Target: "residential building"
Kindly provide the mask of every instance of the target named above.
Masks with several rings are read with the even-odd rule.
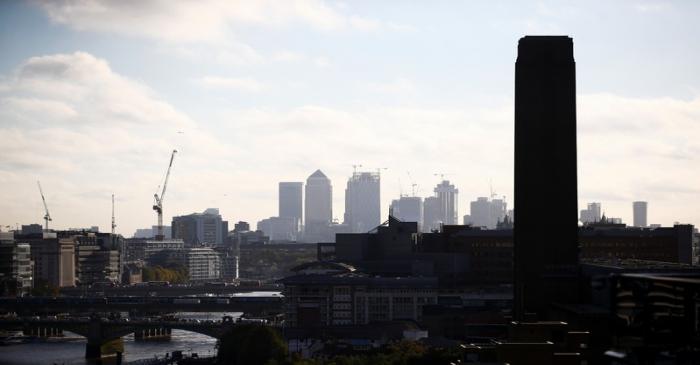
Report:
[[[345,192],[345,206],[344,223],[349,227],[351,232],[356,233],[366,232],[372,229],[381,223],[380,192],[380,177],[379,173],[365,172],[355,172],[348,180]]]
[[[647,210],[648,204],[644,201],[634,201],[633,204],[633,225],[636,227],[647,227]]]
[[[187,246],[206,245],[221,245],[225,243],[228,231],[228,222],[223,220],[217,208],[208,208],[202,213],[194,213],[189,215],[173,217],[172,224],[172,234],[175,239],[182,239]]]

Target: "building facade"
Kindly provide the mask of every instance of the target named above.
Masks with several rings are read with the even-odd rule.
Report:
[[[601,203],[596,202],[592,202],[587,204],[587,209],[580,210],[580,220],[584,225],[586,224],[595,223],[601,221]]]
[[[14,241],[14,232],[0,232],[0,296],[23,296],[29,294],[33,285],[33,264],[31,260],[30,247],[29,243],[22,243]]]
[[[414,222],[418,223],[419,231],[422,229],[424,219],[423,200],[421,197],[417,197],[401,196],[400,198],[392,201],[390,208],[390,215],[404,222]]]

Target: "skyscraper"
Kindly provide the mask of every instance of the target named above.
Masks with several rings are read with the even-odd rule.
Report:
[[[446,225],[454,225],[458,224],[458,189],[447,180],[444,180],[434,188],[435,195],[439,201],[439,213],[441,222]]]
[[[423,223],[423,199],[419,197],[402,196],[398,199],[393,200],[390,209],[392,215],[402,221],[407,222],[417,222],[419,231]]]
[[[518,320],[523,320],[528,312],[544,317],[551,303],[576,301],[576,279],[578,268],[578,231],[575,62],[573,56],[573,40],[565,36],[526,36],[519,41],[515,73],[515,185],[515,206],[517,210],[514,228],[515,280],[514,314]]]
[[[601,219],[601,203],[593,202],[587,204],[587,209],[581,210],[580,214],[580,218],[581,222],[585,224],[599,222]]]
[[[381,223],[380,200],[380,175],[377,173],[365,172],[354,172],[350,179],[348,180],[345,192],[345,207],[344,222],[350,229],[352,233],[365,233],[379,225]]]
[[[210,244],[217,245],[221,245],[225,243],[228,232],[228,222],[223,220],[219,212],[218,208],[208,208],[202,213],[195,213],[183,216],[176,216],[172,218],[172,232],[173,238],[183,239],[186,245]]]
[[[498,222],[502,222],[507,214],[507,204],[504,199],[490,199],[487,197],[478,197],[476,201],[470,202],[470,214],[469,218],[472,225],[479,227],[486,227],[490,229],[496,229]]]
[[[431,197],[425,197],[423,204],[423,223],[422,228],[423,232],[429,232],[440,229],[440,227],[442,220],[440,213],[440,202],[438,197],[433,196]]]
[[[644,201],[634,201],[633,204],[633,225],[636,227],[647,227],[647,208],[648,204]]]
[[[302,225],[303,213],[303,182],[279,182],[279,189],[278,197],[279,201],[279,209],[278,216],[282,218],[292,218],[296,219],[296,224],[298,228]]]
[[[305,215],[304,219],[305,225],[305,241],[309,242],[313,242],[317,240],[321,237],[325,237],[325,232],[330,224],[332,219],[332,189],[331,182],[321,170],[317,170],[307,178],[305,189]]]

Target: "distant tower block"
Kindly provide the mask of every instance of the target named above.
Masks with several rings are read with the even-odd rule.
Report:
[[[576,115],[575,63],[573,56],[573,40],[566,36],[527,36],[519,40],[515,80],[515,194],[514,198],[516,213],[514,228],[515,274],[515,297],[514,308],[516,319],[523,320],[529,312],[535,314],[540,318],[545,318],[552,303],[571,303],[577,300],[576,280],[578,269],[578,243]]]
[[[634,201],[633,204],[633,225],[636,227],[647,227],[647,213],[648,203],[645,201]]]

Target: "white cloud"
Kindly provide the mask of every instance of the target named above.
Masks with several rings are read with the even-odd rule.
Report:
[[[206,76],[197,80],[198,83],[205,87],[212,88],[219,88],[235,90],[239,91],[257,93],[263,91],[267,88],[264,84],[252,78],[234,78],[228,77]]]
[[[75,29],[106,32],[145,37],[177,43],[188,42],[220,42],[231,38],[233,28],[251,26],[274,27],[284,27],[296,24],[302,24],[321,31],[357,30],[361,31],[404,30],[412,28],[390,22],[386,22],[343,13],[345,8],[332,6],[322,0],[286,0],[280,1],[270,0],[244,1],[226,0],[189,1],[173,0],[152,0],[133,2],[98,0],[62,0],[58,1],[38,0],[40,5],[54,22],[67,25]]]
[[[370,90],[376,92],[393,94],[410,93],[414,92],[417,90],[416,86],[413,81],[407,78],[403,77],[399,77],[391,81],[382,83],[370,83],[367,85]]]

